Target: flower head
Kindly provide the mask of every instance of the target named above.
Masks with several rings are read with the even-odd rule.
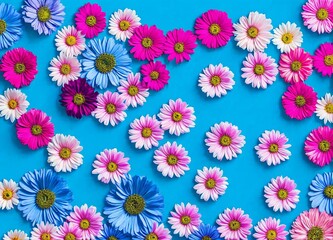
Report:
[[[129,236],[126,235],[121,231],[111,226],[105,224],[104,223],[103,228],[101,231],[101,236],[96,239],[99,240],[104,240],[108,239],[113,240],[130,240]]]
[[[59,227],[54,235],[54,239],[59,240],[69,240],[82,239],[82,234],[79,228],[78,228],[72,223],[64,222],[62,226]]]
[[[15,229],[16,230],[11,230],[4,235],[3,240],[29,240],[29,238],[27,234],[23,231]]]
[[[15,182],[11,179],[9,181],[5,179],[1,182],[0,183],[0,207],[3,211],[3,209],[9,210],[14,208],[14,205],[18,205],[19,201],[17,194],[18,188],[19,190],[17,183]]]
[[[29,102],[26,100],[27,98],[26,94],[22,93],[21,90],[15,89],[7,89],[4,93],[4,95],[0,95],[0,117],[5,117],[6,121],[7,120],[9,119],[12,123],[13,122],[18,119],[22,116],[22,114],[26,113],[29,105]]]
[[[170,234],[170,232],[168,228],[164,227],[164,224],[158,224],[157,222],[153,222],[153,223],[152,227],[147,227],[140,231],[138,235],[139,236],[136,236],[132,237],[132,240],[152,239],[165,240],[171,240],[172,238]]]
[[[219,232],[218,232],[216,227],[214,226],[208,225],[210,224],[205,225],[202,223],[201,225],[200,223],[199,229],[195,231],[189,236],[189,240],[207,240],[205,239],[212,240],[218,240],[220,239]]]
[[[303,39],[302,37],[303,35],[300,29],[295,23],[291,23],[288,21],[287,23],[283,23],[279,25],[279,27],[273,30],[274,33],[272,42],[273,42],[282,53],[284,52],[288,53],[291,50],[293,50],[302,45]]]
[[[270,239],[279,240],[286,240],[286,236],[288,235],[288,231],[284,230],[286,229],[286,225],[282,224],[280,224],[280,220],[270,217],[260,220],[257,225],[257,226],[254,227],[255,231],[253,235],[254,238],[258,240],[268,240],[266,239],[272,240]]]
[[[17,11],[12,5],[4,3],[1,3],[0,6],[0,49],[4,49],[9,47],[13,45],[20,37],[22,33],[21,29],[22,27],[21,19],[21,15]]]
[[[167,83],[168,85],[168,81],[170,77],[169,75],[169,71],[166,69],[166,65],[159,61],[155,61],[157,62],[150,62],[141,66],[141,74],[143,75],[142,84],[145,87],[155,91],[158,91],[164,88]]]
[[[315,54],[313,57],[313,65],[316,70],[324,76],[328,76],[331,77],[333,73],[333,43],[324,43],[319,46],[315,52]]]
[[[57,230],[57,228],[55,225],[48,223],[40,222],[42,223],[37,224],[37,226],[33,228],[33,230],[31,233],[31,240],[38,240],[49,239],[53,239],[55,238],[55,234]]]
[[[316,113],[320,120],[324,120],[325,125],[327,122],[332,123],[333,123],[333,97],[330,93],[326,93],[325,96],[320,99],[317,100],[316,109],[315,113]],[[0,98],[1,99],[1,96]],[[0,101],[1,103],[1,100]]]
[[[68,56],[76,56],[80,55],[82,51],[84,51],[86,46],[85,43],[85,39],[83,34],[73,26],[66,26],[59,30],[56,36],[55,43],[57,50],[58,51]]]

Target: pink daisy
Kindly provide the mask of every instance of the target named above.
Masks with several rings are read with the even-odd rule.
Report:
[[[131,239],[140,239],[157,240],[170,240],[172,239],[169,229],[165,227],[163,223],[160,224],[160,226],[157,222],[153,222],[152,228],[148,230],[142,231],[139,235],[141,236],[136,236]]]
[[[182,134],[190,132],[190,128],[195,127],[195,122],[196,117],[194,115],[194,107],[189,107],[187,103],[182,101],[180,98],[175,101],[169,99],[169,104],[163,104],[163,106],[160,110],[158,116],[161,120],[161,128],[164,130],[169,130],[169,133],[178,136]]]
[[[130,51],[136,59],[141,60],[147,60],[151,61],[163,54],[165,41],[165,37],[162,30],[159,29],[154,25],[150,27],[147,25],[143,25],[134,29],[133,35],[131,37],[128,42],[132,48]]]
[[[248,55],[243,63],[243,68],[241,69],[243,73],[241,77],[245,79],[245,84],[251,84],[253,88],[261,88],[266,89],[267,85],[271,85],[276,80],[276,76],[278,73],[277,65],[272,57],[268,56],[264,53],[258,52],[254,52],[254,54],[250,53]]]
[[[181,144],[177,145],[176,141],[171,144],[172,143],[168,142],[159,148],[160,149],[155,150],[154,157],[154,162],[157,166],[157,170],[162,173],[162,175],[166,177],[167,176],[171,178],[176,177],[180,177],[180,176],[185,174],[185,170],[186,171],[190,170],[188,164],[190,163],[191,159],[188,155],[188,153],[185,149]]]
[[[38,226],[32,229],[34,230],[31,233],[31,240],[40,240],[49,239],[51,240],[55,238],[55,234],[57,230],[57,227],[52,224],[42,222],[36,225]]]
[[[268,185],[264,187],[265,196],[268,207],[270,207],[274,209],[272,210],[276,212],[278,211],[282,212],[283,210],[287,211],[291,211],[292,209],[296,208],[296,205],[299,201],[299,195],[300,191],[296,189],[297,186],[295,182],[288,177],[284,177],[280,176],[275,179],[271,179],[271,181]]]
[[[0,66],[0,70],[4,73],[3,75],[4,79],[11,83],[15,88],[20,88],[24,86],[29,86],[32,81],[37,73],[37,57],[31,52],[23,48],[17,48],[7,51],[2,57]]]
[[[99,212],[97,212],[96,207],[92,206],[88,207],[86,203],[79,208],[78,206],[74,206],[74,212],[71,212],[69,216],[67,217],[67,221],[68,221],[73,224],[75,228],[79,229],[81,233],[82,237],[82,239],[91,240],[95,240],[97,236],[98,238],[100,235],[100,230],[102,230],[102,224],[103,218]]]
[[[199,39],[203,42],[201,43],[209,48],[216,48],[224,46],[228,43],[230,39],[233,34],[233,30],[232,21],[228,16],[226,12],[224,12],[217,10],[209,10],[201,15],[203,16],[196,19],[195,28],[195,32]]]
[[[304,149],[306,154],[310,161],[322,167],[329,164],[332,161],[333,157],[333,129],[327,126],[323,126],[314,130],[308,135],[306,140]]]
[[[333,73],[333,43],[324,43],[319,46],[319,48],[315,51],[315,55],[313,57],[313,65],[316,70],[324,76],[328,76],[331,77]]]
[[[5,90],[4,95],[0,95],[0,117],[5,117],[6,121],[8,119],[12,122],[20,118],[23,114],[27,112],[27,109],[30,104],[27,100],[27,95],[22,92],[18,89],[13,89],[7,88],[9,89]]]
[[[308,86],[301,82],[289,86],[287,90],[282,97],[282,104],[285,112],[290,118],[300,120],[311,117],[316,109],[317,95],[314,91],[312,87]]]
[[[106,26],[106,20],[105,16],[106,16],[105,12],[103,12],[101,8],[98,4],[94,4],[88,3],[83,6],[79,8],[78,12],[75,15],[75,20],[77,29],[81,31],[85,36],[85,37],[90,38],[96,37],[97,35],[103,31]]]
[[[286,240],[286,236],[288,235],[288,231],[285,231],[287,225],[281,224],[280,225],[280,221],[281,220],[270,217],[268,219],[266,218],[258,222],[257,226],[254,227],[255,231],[253,235],[254,238],[258,240]]]
[[[257,152],[256,152],[259,157],[261,162],[266,162],[269,167],[271,164],[276,165],[280,164],[283,161],[287,160],[291,154],[291,152],[287,149],[292,146],[291,145],[286,143],[290,140],[286,137],[284,133],[280,133],[279,131],[272,130],[270,131],[265,131],[262,135],[262,137],[259,137],[260,144],[254,147]]]
[[[156,118],[155,116],[151,117],[148,115],[144,116],[141,116],[140,119],[136,119],[130,124],[129,137],[130,141],[135,144],[135,148],[142,149],[143,147],[147,150],[151,149],[153,146],[157,147],[159,143],[157,142],[162,139],[163,139],[164,132],[161,128],[160,123]]]
[[[27,145],[30,149],[35,150],[43,146],[47,146],[51,139],[54,135],[54,126],[52,122],[51,124],[50,117],[45,113],[36,109],[31,109],[20,117],[17,122],[16,126],[17,136],[20,141],[23,145]]]
[[[193,205],[189,203],[186,204],[182,203],[180,205],[176,203],[174,207],[175,211],[176,212],[170,211],[171,217],[168,218],[168,223],[170,224],[172,229],[174,229],[174,234],[179,234],[180,238],[181,237],[185,236],[186,238],[193,232],[197,230],[201,222],[200,217],[201,219],[201,214],[199,214],[199,210],[196,205]]]
[[[157,62],[150,62],[146,64],[141,66],[141,74],[143,75],[142,84],[145,88],[148,88],[152,90],[158,91],[164,88],[167,83],[168,85],[168,81],[170,77],[169,75],[169,71],[166,69],[166,65],[159,61],[155,61]]]
[[[295,83],[305,81],[312,73],[313,62],[310,54],[304,51],[304,49],[300,48],[296,48],[296,49],[289,51],[291,52],[285,53],[280,55],[279,68],[280,76],[288,83]]]
[[[129,158],[125,157],[123,152],[118,152],[118,150],[114,148],[115,149],[106,149],[99,154],[96,155],[96,159],[93,163],[94,171],[93,169],[92,174],[98,174],[98,180],[102,182],[107,184],[111,181],[114,185],[116,182],[120,182],[121,178],[125,176],[130,170]]]
[[[55,44],[58,52],[63,53],[68,56],[77,56],[81,54],[83,50],[85,50],[86,45],[85,44],[85,39],[83,34],[73,26],[69,26],[67,27],[63,27],[61,31],[58,31],[58,33],[55,40]]]
[[[319,34],[324,33],[324,32],[329,33],[332,31],[333,27],[333,2],[330,0],[308,0],[303,6],[302,19],[303,17],[304,24],[309,29],[314,32],[318,32]]]
[[[193,188],[197,191],[195,192],[201,196],[199,197],[207,202],[210,198],[214,201],[216,201],[220,195],[224,195],[226,188],[227,190],[228,181],[227,183],[228,178],[224,177],[223,176],[223,170],[217,167],[211,168],[204,167],[203,170],[197,170],[197,174],[195,178],[195,182],[198,183]]]
[[[215,124],[211,127],[211,131],[206,133],[207,138],[205,140],[206,146],[208,147],[208,151],[213,154],[213,157],[219,160],[225,159],[230,160],[237,157],[237,155],[242,153],[241,149],[245,144],[245,137],[241,134],[241,130],[238,129],[238,127],[228,122],[222,122],[219,124]]]
[[[64,222],[64,224],[58,228],[58,229],[54,235],[54,239],[57,240],[71,240],[82,239],[82,235],[80,229],[76,227],[73,223],[70,223]]]
[[[219,226],[217,229],[220,234],[220,236],[227,240],[234,240],[236,239],[241,240],[245,240],[251,234],[250,230],[252,227],[252,221],[248,214],[244,214],[244,212],[242,209],[238,208],[237,209],[233,208],[231,210],[228,208],[221,214],[219,214],[219,218],[215,221]]]

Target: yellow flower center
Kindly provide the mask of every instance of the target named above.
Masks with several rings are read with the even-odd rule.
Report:
[[[6,22],[2,19],[0,19],[0,35],[1,35],[6,31],[7,27],[7,26]]]
[[[221,78],[219,76],[215,75],[211,77],[210,81],[211,85],[215,86],[214,87],[219,85],[221,82]]]
[[[209,30],[210,34],[215,35],[213,36],[217,35],[221,32],[221,28],[218,24],[214,23],[210,25]]]
[[[143,38],[141,43],[143,47],[148,48],[150,48],[152,46],[153,42],[151,38],[147,37]]]
[[[299,61],[293,61],[291,64],[291,70],[294,72],[296,72],[300,70],[302,66],[301,62]]]
[[[204,236],[200,239],[203,240],[212,240],[212,238],[208,236]]]
[[[216,186],[216,181],[214,179],[210,178],[206,181],[205,186],[207,187],[205,188],[212,189]]]
[[[145,201],[143,197],[137,194],[132,194],[134,195],[130,195],[126,200],[124,204],[124,207],[125,211],[131,215],[137,215],[141,213],[144,209],[146,205]]]
[[[277,234],[276,230],[270,229],[272,230],[268,230],[266,236],[267,240],[276,240],[277,236]]]
[[[257,75],[261,75],[264,74],[265,70],[264,66],[261,64],[256,64],[254,69],[254,73]]]
[[[287,199],[288,195],[288,192],[284,189],[280,189],[277,194],[279,199],[282,200],[283,200]]]
[[[307,233],[307,240],[327,240],[325,239],[324,238],[324,231],[319,227],[315,226],[311,228]]]
[[[95,66],[99,72],[103,73],[107,73],[111,72],[116,65],[116,61],[115,56],[111,54],[103,53],[104,54],[100,54],[95,61]]]
[[[43,190],[39,190],[36,196],[35,203],[36,201],[37,206],[41,209],[47,209],[53,206],[54,203],[56,198],[55,194],[51,191],[47,189],[41,189]]]
[[[295,102],[298,107],[302,107],[306,104],[306,100],[302,95],[301,97],[300,95],[296,97]]]
[[[330,114],[333,114],[333,103],[327,103],[325,107],[325,111]]]
[[[123,20],[119,22],[119,28],[123,31],[127,31],[128,30],[130,26],[130,22],[126,20]]]
[[[333,199],[333,185],[331,185],[327,186],[324,190],[324,194],[327,198],[332,199]]]
[[[16,109],[18,105],[18,102],[14,99],[10,99],[8,102],[8,107],[13,110],[14,109]]]
[[[284,33],[286,34],[283,34],[281,39],[283,43],[288,44],[290,44],[293,40],[293,34],[289,33]]]
[[[316,15],[317,19],[322,21],[327,19],[328,17],[328,11],[326,9],[322,8],[320,8],[316,13]]]
[[[143,128],[143,130],[141,132],[142,137],[147,138],[148,138],[152,135],[152,131],[151,128]]]
[[[68,64],[63,64],[60,69],[60,73],[63,75],[67,75],[71,73],[71,66]]]
[[[180,122],[182,120],[183,116],[180,112],[174,111],[176,112],[173,112],[172,116],[172,120],[175,122]]]
[[[151,79],[153,80],[157,80],[159,76],[159,72],[155,71],[152,71],[150,74]]]
[[[191,221],[191,220],[190,216],[184,215],[186,216],[182,216],[181,219],[181,223],[184,225],[188,225]]]
[[[90,226],[90,224],[89,220],[85,219],[81,220],[80,224],[80,228],[83,230],[87,230]]]
[[[331,55],[326,55],[324,58],[324,62],[326,66],[332,66],[333,64],[333,54]]]
[[[67,233],[65,236],[64,240],[76,240],[76,239],[75,235],[71,233]]]
[[[43,240],[50,240],[51,239],[51,235],[48,233],[44,233],[42,234],[40,239]]]
[[[73,98],[73,102],[77,105],[80,106],[85,103],[85,97],[80,93],[76,93]]]
[[[71,149],[70,149],[66,147],[65,147],[60,150],[59,155],[62,159],[66,160],[70,158],[71,156]]]
[[[157,235],[154,233],[149,233],[145,238],[145,240],[158,240],[159,239]]]
[[[119,239],[114,236],[110,236],[110,238],[109,236],[107,240],[117,240]]]
[[[251,26],[247,31],[247,33],[248,37],[252,38],[252,39],[257,37],[259,33],[259,32],[258,28],[257,28],[253,26]]]
[[[3,199],[7,200],[11,200],[13,196],[13,191],[10,189],[4,189],[4,192],[3,190],[2,195]]]
[[[269,151],[270,153],[274,153],[278,152],[279,148],[277,144],[273,143],[269,146]]]
[[[240,222],[236,220],[233,220],[229,222],[229,229],[233,231],[237,231],[241,226]]]
[[[178,163],[178,158],[174,155],[170,154],[167,158],[167,161],[168,165],[174,166],[175,165]]]
[[[72,46],[76,44],[77,40],[75,36],[68,36],[65,41],[67,42],[65,43],[69,46]]]
[[[232,142],[230,137],[226,135],[224,135],[220,138],[220,142],[221,146],[225,147],[230,146]]]
[[[112,162],[109,162],[107,166],[107,170],[112,173],[113,172],[114,172],[118,169],[118,165],[115,163],[111,161]]]
[[[48,21],[51,17],[51,13],[49,8],[44,6],[45,7],[40,7],[37,12],[37,16],[39,21],[41,22],[45,22],[44,23]]]
[[[35,136],[41,135],[42,133],[42,127],[40,125],[36,124],[37,125],[33,125],[31,129],[31,133]]]
[[[174,46],[174,50],[178,53],[180,53],[184,52],[184,44],[180,42],[177,42]]]
[[[87,17],[86,20],[86,24],[91,27],[94,27],[96,25],[97,21],[95,16],[91,15]]]
[[[26,68],[25,64],[21,63],[16,63],[14,67],[15,74],[16,73],[21,74],[25,72]]]
[[[128,93],[130,96],[134,96],[138,94],[139,90],[137,86],[131,85],[128,89]]]
[[[110,103],[106,105],[106,110],[108,114],[112,114],[116,112],[116,106],[114,104]]]
[[[319,144],[319,149],[323,152],[328,152],[330,149],[330,143],[326,140],[322,140]]]

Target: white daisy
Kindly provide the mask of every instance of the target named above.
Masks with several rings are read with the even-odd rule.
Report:
[[[11,178],[9,181],[5,179],[4,178],[3,182],[0,182],[0,207],[2,210],[5,209],[9,210],[14,208],[14,205],[17,205],[19,202],[17,194],[17,192],[19,188],[16,182],[14,182]]]
[[[68,56],[76,56],[81,54],[83,50],[85,50],[86,45],[85,44],[85,39],[83,34],[73,26],[67,26],[69,27],[64,27],[60,30],[59,30],[55,40],[56,44],[57,50],[64,54]]]
[[[6,232],[8,233],[4,235],[3,240],[29,240],[29,238],[27,234],[23,231],[15,229],[16,230],[12,230],[8,232]]]
[[[279,50],[283,53],[284,52],[288,53],[291,50],[293,50],[302,45],[303,39],[302,37],[303,35],[300,29],[295,23],[290,23],[289,20],[286,24],[284,23],[280,24],[279,27],[274,29],[273,32],[274,32],[273,39],[272,41],[274,45],[276,45]]]
[[[19,90],[15,89],[7,89],[4,93],[4,95],[0,95],[0,117],[5,117],[6,120],[10,119],[11,122],[13,122],[17,119],[23,114],[27,112],[27,109],[29,105],[29,102],[25,99],[27,99],[27,96]]]
[[[326,93],[324,97],[325,98],[318,99],[317,101],[315,114],[321,119],[319,120],[324,120],[325,125],[327,122],[332,123],[333,123],[333,97],[330,93]]]

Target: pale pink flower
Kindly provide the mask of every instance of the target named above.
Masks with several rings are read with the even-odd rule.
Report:
[[[42,222],[36,225],[38,226],[32,229],[34,230],[31,233],[31,240],[36,240],[47,239],[54,240],[55,234],[57,230],[57,227],[52,224]]]
[[[63,225],[59,227],[54,236],[54,240],[71,240],[82,239],[82,235],[80,229],[76,227],[73,223],[64,222],[64,224]]]
[[[258,240],[286,240],[286,236],[288,235],[288,231],[286,231],[286,225],[282,224],[280,224],[280,220],[270,217],[267,219],[268,218],[263,219],[254,227],[255,231],[253,235],[254,238]]]
[[[85,39],[83,34],[73,26],[70,26],[66,27],[66,26],[59,30],[55,39],[57,50],[64,54],[68,56],[77,56],[81,54],[85,49],[86,45],[85,44]]]
[[[5,179],[1,182],[0,183],[0,207],[3,211],[4,209],[9,210],[14,208],[14,205],[18,205],[19,201],[19,199],[17,195],[17,191],[19,190],[18,184],[11,179],[9,181]]]
[[[26,113],[29,105],[29,102],[26,100],[27,98],[26,94],[22,93],[21,90],[15,89],[7,89],[4,93],[4,95],[0,95],[0,117],[4,117],[7,121],[8,119],[12,122],[16,121],[15,120],[20,118],[22,114]]]

